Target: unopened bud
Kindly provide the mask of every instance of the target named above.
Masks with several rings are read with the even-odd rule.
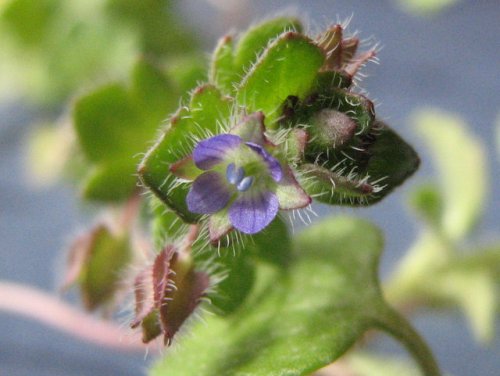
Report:
[[[329,108],[322,110],[313,116],[310,120],[311,127],[309,128],[310,142],[311,146],[313,146],[315,150],[320,149],[335,149],[341,147],[351,140],[354,136],[357,126],[356,122],[346,114]]]

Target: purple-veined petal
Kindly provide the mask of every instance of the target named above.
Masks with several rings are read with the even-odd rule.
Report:
[[[231,197],[231,191],[224,177],[220,174],[214,171],[208,171],[197,177],[189,191],[186,199],[189,211],[201,214],[212,214],[224,208],[228,203]]]
[[[239,136],[228,134],[221,134],[199,142],[193,150],[193,158],[196,166],[201,169],[208,170],[223,160],[227,152],[241,145],[242,141]]]
[[[280,162],[269,153],[265,148],[260,145],[250,142],[244,143],[248,146],[263,158],[267,165],[270,173],[273,179],[278,182],[282,179],[283,173]]]
[[[279,207],[277,196],[271,192],[266,191],[264,192],[241,194],[229,208],[229,218],[233,226],[240,231],[247,234],[254,234],[265,228],[277,215]]]

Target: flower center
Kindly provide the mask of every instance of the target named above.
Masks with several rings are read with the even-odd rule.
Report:
[[[245,176],[245,172],[242,166],[237,168],[234,163],[229,163],[226,169],[226,178],[228,182],[236,187],[239,192],[244,192],[248,190],[252,185],[254,181],[254,176]]]

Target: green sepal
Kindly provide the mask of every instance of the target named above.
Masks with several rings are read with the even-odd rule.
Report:
[[[244,78],[240,86],[236,97],[238,104],[245,107],[249,113],[258,111],[262,111],[266,115],[267,126],[272,128],[274,123],[282,116],[282,111],[288,97],[292,96],[302,99],[310,92],[319,69],[323,63],[325,57],[321,49],[314,44],[310,39],[300,34],[292,32],[288,32],[283,34],[268,46]]]
[[[315,200],[332,205],[348,205],[353,206],[366,205],[373,192],[373,186],[354,177],[347,176],[340,174],[318,165],[307,163],[298,167],[300,175],[306,177],[302,185],[307,194],[315,198]]]
[[[199,215],[192,213],[187,209],[186,198],[189,189],[188,185],[183,183],[177,184],[178,180],[172,173],[170,169],[173,164],[190,155],[195,145],[193,138],[205,139],[220,132],[220,127],[224,125],[230,114],[232,104],[230,99],[223,96],[218,89],[211,85],[207,84],[196,89],[192,95],[189,107],[181,107],[174,116],[170,119],[170,123],[157,142],[147,153],[140,165],[138,171],[141,180],[153,193],[182,218],[185,222],[194,223],[198,221]]]

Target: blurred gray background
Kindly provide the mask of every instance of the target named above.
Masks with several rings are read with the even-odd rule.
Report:
[[[403,12],[390,0],[356,1],[248,1],[243,13],[230,19],[239,25],[228,23],[230,12],[222,16],[215,3],[222,4],[222,0],[208,2],[189,0],[182,2],[182,13],[191,21],[205,43],[207,52],[212,49],[218,36],[236,26],[245,27],[253,20],[276,13],[280,9],[291,9],[308,20],[313,31],[351,16],[350,31],[360,30],[362,38],[372,36],[384,46],[379,55],[381,65],[369,65],[364,72],[370,74],[361,84],[379,104],[376,112],[380,118],[385,119],[421,153],[423,161],[420,171],[405,185],[378,205],[370,209],[318,208],[318,213],[351,214],[369,218],[382,228],[386,235],[386,247],[381,266],[382,277],[387,276],[403,252],[408,248],[418,230],[404,203],[406,194],[413,184],[432,179],[433,169],[422,145],[411,129],[407,120],[412,111],[425,105],[459,113],[487,146],[491,180],[490,203],[476,236],[489,239],[499,235],[500,199],[498,155],[495,151],[494,124],[500,110],[500,4],[497,0],[461,1],[435,16],[424,18]],[[30,284],[48,291],[56,291],[61,269],[61,251],[73,232],[89,221],[79,204],[75,193],[70,187],[60,186],[42,191],[33,189],[25,182],[23,152],[28,126],[38,113],[22,103],[14,101],[0,106],[0,265],[0,279]],[[0,313],[0,376],[115,375],[143,375],[152,358],[140,353],[134,355],[119,353],[88,344],[29,320]],[[475,344],[464,317],[457,311],[452,313],[420,312],[411,319],[435,352],[442,369],[453,375],[500,375],[500,329],[494,342],[487,348]],[[373,345],[378,351],[405,354],[398,345],[387,338]]]

